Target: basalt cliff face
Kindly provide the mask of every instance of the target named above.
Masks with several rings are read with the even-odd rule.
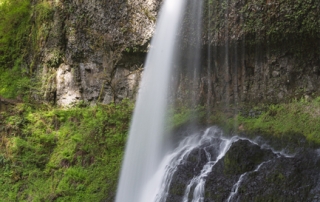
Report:
[[[100,102],[105,103],[116,102],[124,98],[134,99],[138,88],[144,61],[150,40],[154,31],[155,23],[159,6],[159,1],[155,0],[142,1],[138,0],[130,1],[122,0],[102,1],[80,0],[72,0],[68,1],[54,1],[50,2],[51,12],[51,18],[36,26],[46,31],[38,41],[39,50],[34,52],[28,57],[34,59],[36,75],[41,78],[42,84],[42,92],[38,99],[43,99],[49,102],[63,106],[68,106],[81,101],[93,103]],[[35,6],[39,3],[35,1]]]
[[[200,96],[196,97],[201,102],[213,105],[221,103],[238,104],[236,103],[281,102],[294,98],[309,97],[319,95],[320,60],[318,56],[320,51],[319,19],[317,14],[320,8],[319,3],[311,1],[304,3],[294,0],[290,3],[283,1],[276,2],[259,0],[255,3],[251,1],[247,2],[237,0],[229,1],[224,4],[214,1],[204,3],[201,66],[196,84]],[[36,76],[41,80],[42,86],[40,95],[34,95],[36,99],[45,101],[63,106],[68,106],[81,101],[92,103],[100,102],[104,103],[117,102],[125,98],[134,99],[137,93],[145,59],[150,41],[154,32],[157,15],[161,4],[161,0],[134,0],[130,1],[118,0],[106,1],[71,0],[49,2],[51,9],[51,17],[36,26],[44,32],[37,40],[38,49],[30,51],[29,62],[33,67]],[[183,70],[183,62],[181,63],[182,74],[177,78],[176,94],[177,100],[182,102],[189,97],[187,88],[190,80]],[[34,2],[35,6],[41,2]],[[35,12],[33,18],[37,17]],[[182,55],[181,60],[185,60]]]
[[[319,17],[320,3],[315,1],[302,2],[295,0],[286,1],[260,0],[254,1],[232,0],[223,2],[214,0],[205,3],[203,18],[203,42],[201,58],[201,69],[198,73],[198,91],[201,96],[195,96],[199,101],[213,105],[221,103],[233,104],[244,103],[278,103],[294,99],[306,98],[319,95],[320,62],[319,58],[320,32],[320,22]],[[182,76],[177,89],[183,89],[191,80]],[[185,100],[186,90],[182,90],[178,96],[181,101]]]

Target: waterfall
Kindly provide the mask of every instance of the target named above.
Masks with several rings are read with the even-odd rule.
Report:
[[[188,202],[189,195],[191,188],[191,187],[195,186],[193,194],[193,198],[192,202],[200,202],[204,201],[204,189],[206,178],[211,171],[213,166],[224,156],[234,141],[237,140],[237,136],[231,139],[226,139],[218,137],[223,141],[217,145],[212,144],[209,146],[214,146],[219,149],[219,155],[215,158],[217,159],[213,159],[209,151],[208,151],[204,148],[208,161],[205,165],[201,171],[200,175],[194,177],[187,186],[183,199],[183,202]],[[215,127],[215,133],[213,133],[214,136],[216,132],[217,134],[217,130]],[[204,135],[206,136],[209,134],[207,133]]]
[[[145,69],[143,76],[130,130],[129,137],[127,144],[116,198],[116,202],[150,202],[152,197],[156,194],[158,184],[156,183],[150,187],[148,182],[156,172],[157,169],[165,152],[167,139],[164,133],[167,104],[168,90],[170,85],[169,78],[171,74],[173,62],[176,54],[175,50],[177,38],[177,33],[180,26],[186,4],[186,0],[166,0],[160,11],[154,36],[152,40],[150,50],[145,65]],[[144,192],[147,185],[148,191],[147,197]]]
[[[208,162],[204,166],[199,176],[194,177],[186,188],[185,194],[183,198],[183,202],[187,202],[190,190],[193,185],[197,185],[196,186],[193,196],[194,197],[193,202],[202,201],[199,199],[203,198],[203,189],[205,182],[205,178],[215,164],[217,162],[223,157],[230,147],[230,146],[237,138],[228,139],[222,138],[222,131],[216,127],[212,127],[205,130],[203,134],[196,133],[189,136],[182,140],[177,148],[170,154],[164,160],[163,164],[167,164],[167,167],[160,167],[159,170],[164,168],[165,170],[162,182],[156,201],[165,202],[168,194],[168,190],[171,184],[171,180],[177,169],[186,159],[190,154],[190,153],[196,149],[203,147],[207,157]],[[210,147],[214,148],[215,152],[205,150]]]
[[[158,184],[158,189],[153,197],[149,197],[149,201],[161,202],[172,201],[177,201],[167,197],[170,197],[170,190],[174,185],[173,181],[175,177],[180,177],[178,173],[182,166],[189,166],[190,160],[195,151],[204,151],[206,158],[206,162],[200,165],[201,171],[192,177],[187,184],[184,184],[184,193],[178,201],[185,202],[205,202],[205,187],[207,179],[217,164],[221,161],[223,162],[226,155],[234,144],[240,141],[245,141],[252,145],[254,145],[262,150],[272,153],[275,158],[292,158],[292,156],[276,151],[267,145],[263,144],[261,145],[256,142],[257,141],[237,136],[226,137],[222,130],[215,126],[207,128],[203,133],[202,131],[195,132],[186,136],[173,151],[165,156],[156,173],[157,173],[154,178],[157,182],[162,181]],[[237,181],[230,188],[231,191],[229,195],[226,199],[226,202],[233,202],[238,192],[238,190],[244,178],[252,173],[259,172],[260,168],[267,164],[271,163],[271,159],[260,162],[253,170],[242,173]]]
[[[223,2],[217,1],[222,6],[218,6],[212,1],[208,1],[207,7],[207,37],[203,37],[202,22],[203,0],[165,0],[160,11],[154,36],[152,40],[147,58],[128,139],[115,202],[172,202],[238,201],[249,194],[242,194],[246,186],[250,186],[250,194],[254,193],[254,186],[250,185],[249,180],[255,178],[254,184],[261,182],[268,183],[268,178],[256,177],[275,163],[279,169],[287,166],[286,162],[290,163],[294,156],[288,155],[283,151],[276,151],[267,144],[244,138],[232,134],[229,138],[217,127],[211,127],[204,130],[194,130],[197,123],[197,105],[206,103],[208,121],[212,111],[210,104],[220,104],[228,113],[233,110],[237,113],[237,103],[245,99],[248,88],[243,79],[248,77],[254,82],[261,81],[261,48],[256,45],[254,68],[248,68],[250,63],[245,64],[245,33],[238,29],[238,21],[243,23],[243,16],[234,11],[240,4],[229,8],[229,4],[234,4],[229,0]],[[171,119],[169,111],[177,106],[188,110],[188,116],[191,130],[181,136],[172,138],[169,123]],[[273,171],[273,175],[268,177],[279,181],[279,187],[289,174]],[[203,45],[208,44],[207,55],[203,54]],[[178,141],[175,148],[170,148],[173,139]],[[258,92],[260,85],[255,84],[253,92]],[[214,23],[216,15],[223,20]],[[231,104],[235,104],[234,109],[229,108]],[[241,156],[236,152],[243,150]],[[205,56],[208,62],[203,63]],[[230,17],[235,19],[229,23]],[[205,67],[207,75],[203,75]],[[243,41],[238,44],[239,39]],[[206,42],[201,42],[205,38]]]

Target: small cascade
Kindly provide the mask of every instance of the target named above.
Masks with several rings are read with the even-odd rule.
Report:
[[[206,178],[211,171],[213,166],[223,157],[229,149],[233,142],[239,140],[239,137],[235,136],[229,139],[222,136],[222,132],[219,128],[215,127],[211,127],[206,129],[204,133],[202,134],[197,133],[192,135],[185,138],[174,151],[174,152],[166,157],[163,164],[167,163],[167,166],[160,168],[161,169],[165,168],[164,176],[162,182],[161,187],[158,193],[156,202],[165,202],[168,195],[169,190],[173,176],[177,170],[179,166],[185,163],[186,159],[190,154],[193,150],[201,148],[206,153],[207,163],[205,163],[200,173],[192,179],[186,187],[182,202],[188,202],[189,195],[192,188],[195,187],[193,193],[193,197],[192,202],[200,202],[204,200],[204,189]]]
[[[271,162],[270,158],[290,158],[293,156],[286,155],[280,152],[275,151],[265,144],[261,145],[254,141],[249,139],[237,136],[229,137],[225,137],[220,129],[214,126],[206,129],[204,132],[197,132],[184,138],[176,149],[165,157],[159,168],[157,177],[162,177],[161,185],[153,201],[160,202],[172,201],[193,202],[201,202],[205,201],[205,190],[206,182],[209,177],[213,178],[212,172],[216,165],[222,161],[230,151],[234,144],[243,145],[247,145],[250,147],[266,152],[266,158],[269,158],[257,164],[255,170],[249,170],[241,174],[236,183],[230,185],[232,190],[230,194],[226,196],[225,200],[228,202],[233,202],[238,192],[238,190],[245,177],[252,173],[259,171],[262,166]],[[181,199],[174,199],[170,196],[172,187],[177,183],[176,180],[182,176],[178,172],[190,166],[190,159],[192,159],[192,153],[202,151],[204,155],[198,158],[205,161],[197,164],[197,165],[201,164],[201,168],[198,173],[194,167],[193,170],[194,176],[187,181],[189,182],[181,185],[185,187],[184,195],[181,195]],[[242,141],[243,142],[238,144],[238,141]]]
[[[232,191],[230,195],[227,200],[227,202],[229,202],[233,199],[234,195],[236,195],[238,193],[238,189],[240,185],[240,183],[241,183],[244,176],[248,174],[247,173],[243,173],[245,174],[242,174],[236,184],[232,187]]]
[[[188,133],[197,128],[197,108],[202,101],[207,104],[208,117],[209,119],[212,101],[219,96],[225,101],[224,106],[227,112],[230,102],[238,102],[240,82],[242,72],[238,71],[238,44],[234,46],[234,58],[229,52],[230,42],[227,36],[223,47],[211,47],[209,42],[207,58],[207,80],[203,76],[200,67],[203,59],[202,50],[202,14],[203,0],[165,0],[160,11],[156,29],[147,58],[131,126],[123,164],[116,198],[116,202],[171,202],[238,201],[240,196],[239,187],[248,185],[247,181],[254,177],[252,173],[259,174],[274,162],[281,168],[285,166],[283,159],[290,163],[290,158],[295,158],[282,151],[276,151],[262,141],[252,140],[236,136],[226,137],[220,128],[214,126],[202,131]],[[186,133],[175,148],[170,148],[173,140],[180,137],[170,137],[170,127],[168,123],[171,119],[169,111],[173,108],[184,107],[191,110],[187,113],[191,130]],[[224,93],[216,96],[213,89],[219,86],[213,85],[219,78],[223,83]],[[212,16],[212,2],[208,1],[208,17]],[[229,34],[229,24],[225,23],[225,34]],[[226,19],[232,11],[227,8],[225,12]],[[220,75],[217,74],[219,68],[224,68],[224,73]],[[208,92],[206,99],[202,100],[204,92]],[[213,22],[209,19],[208,24],[209,29]],[[215,37],[208,34],[208,41]],[[214,60],[219,55],[224,59]],[[219,49],[223,49],[222,53],[218,55]],[[232,69],[234,79],[230,74]],[[280,173],[280,178],[286,178]],[[206,81],[207,86],[203,87]]]
[[[191,188],[195,186],[195,188],[193,194],[193,198],[192,202],[200,202],[204,201],[204,187],[206,179],[206,178],[211,171],[213,166],[224,156],[230,147],[233,142],[239,138],[235,137],[231,139],[222,139],[222,141],[218,147],[220,152],[218,156],[217,156],[215,160],[212,159],[211,156],[210,152],[206,151],[206,148],[203,149],[205,150],[208,160],[209,161],[205,165],[201,171],[200,175],[193,178],[190,182],[187,187],[183,198],[183,202],[188,202],[189,195]]]
[[[269,162],[270,162],[270,160],[268,161],[262,162],[261,164],[257,166],[257,168],[253,171],[247,172],[243,174],[239,177],[239,179],[236,184],[232,187],[232,191],[227,200],[227,202],[231,202],[231,201],[238,192],[239,187],[243,179],[246,175],[251,173],[256,172],[259,170],[261,166]]]
[[[165,168],[164,177],[161,184],[161,187],[158,193],[156,201],[161,202],[162,202],[166,201],[172,178],[176,171],[179,165],[181,165],[186,158],[193,150],[198,148],[202,145],[217,142],[214,140],[220,136],[221,136],[221,131],[216,128],[207,128],[203,135],[197,133],[188,137],[184,139],[174,151],[173,153],[169,155],[165,158],[164,162],[168,162],[167,166]]]

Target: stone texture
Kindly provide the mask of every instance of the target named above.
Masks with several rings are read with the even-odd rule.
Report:
[[[222,201],[226,201],[234,189],[234,185],[239,181],[241,175],[243,175],[242,180],[236,193],[230,201],[317,201],[320,192],[319,187],[319,151],[312,149],[297,149],[295,156],[288,156],[276,154],[269,149],[261,147],[246,140],[238,140],[240,141],[234,142],[224,157],[219,160],[213,167],[211,172],[204,178],[206,181],[204,193],[204,202]],[[181,201],[185,191],[186,187],[194,175],[198,174],[202,167],[207,161],[206,156],[199,153],[202,147],[195,149],[195,151],[179,166],[172,179],[167,201]],[[189,159],[193,159],[195,154],[198,163],[191,164]],[[190,196],[191,198],[194,188],[193,186]]]
[[[289,50],[282,43],[281,47],[276,47],[268,49],[267,45],[251,46],[239,43],[240,44],[231,44],[228,46],[213,46],[209,45],[203,46],[202,58],[196,81],[187,72],[184,65],[180,65],[179,76],[173,91],[179,103],[184,103],[188,100],[196,100],[201,103],[212,106],[227,106],[236,104],[255,105],[261,103],[278,103],[306,97],[314,98],[320,95],[320,75],[316,69],[320,64],[316,47],[306,46],[303,54],[299,55],[299,52],[293,52]],[[190,89],[196,89],[196,95],[190,95]]]
[[[136,94],[140,79],[141,71],[149,43],[154,30],[157,13],[160,1],[156,0],[135,0],[131,1],[123,0],[100,1],[94,0],[70,0],[66,1],[53,1],[49,2],[54,12],[52,19],[43,23],[40,27],[47,28],[48,33],[39,40],[40,48],[39,58],[35,60],[39,77],[43,84],[40,98],[35,95],[38,100],[46,99],[49,102],[57,104],[61,106],[69,106],[82,100],[93,104],[97,102],[109,103],[113,101],[118,102],[125,98],[135,99]]]
[[[70,65],[65,65],[64,63],[59,66],[59,67],[57,71],[56,80],[56,90],[57,94],[56,95],[59,99],[57,100],[57,104],[63,106],[71,105],[77,102],[82,98],[79,90],[76,84],[76,78],[74,78],[74,69],[71,69]]]
[[[41,95],[33,95],[38,100],[43,100],[63,106],[67,106],[82,100],[93,104],[97,102],[107,103],[120,101],[125,98],[134,99],[137,92],[145,58],[154,29],[155,23],[161,0],[64,0],[49,1],[53,10],[53,18],[38,26],[47,32],[36,41],[40,44],[38,52],[30,53],[35,59],[33,63],[36,67],[37,74],[42,83]],[[276,44],[268,43],[263,33],[255,33],[260,41],[256,42],[250,32],[244,32],[244,22],[238,7],[245,8],[251,12],[254,7],[244,7],[248,2],[236,1],[229,4],[230,8],[210,16],[206,7],[204,12],[203,45],[201,51],[201,60],[195,81],[192,81],[185,64],[179,61],[189,61],[183,53],[177,60],[181,71],[172,86],[174,93],[173,97],[180,103],[190,102],[211,105],[228,104],[271,102],[281,102],[296,98],[320,95],[320,61],[318,57],[319,40],[315,41],[314,37],[304,41],[277,42]],[[220,15],[227,15],[229,32],[225,29],[226,23]],[[270,28],[278,18],[267,22]],[[290,40],[293,34],[283,33]],[[216,5],[219,1],[213,1],[211,7]],[[71,69],[67,71],[62,69],[66,66]],[[268,12],[262,15],[268,17]],[[208,29],[208,25],[215,29]],[[184,23],[189,24],[187,19]]]

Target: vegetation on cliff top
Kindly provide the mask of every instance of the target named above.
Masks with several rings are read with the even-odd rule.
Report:
[[[15,98],[25,92],[25,88],[29,86],[29,79],[23,67],[23,59],[27,51],[25,47],[28,42],[28,36],[30,32],[30,24],[31,8],[29,0],[17,0],[11,1],[5,0],[0,3],[0,85],[0,95],[7,98]]]
[[[320,20],[319,16],[320,8],[320,2],[315,0],[252,0],[248,1],[234,0],[224,1],[210,0],[208,5],[205,10],[208,16],[206,25],[211,26],[207,28],[212,34],[212,40],[219,43],[224,43],[226,39],[232,38],[233,40],[244,39],[248,42],[267,42],[276,43],[285,41],[319,39],[320,27]]]

